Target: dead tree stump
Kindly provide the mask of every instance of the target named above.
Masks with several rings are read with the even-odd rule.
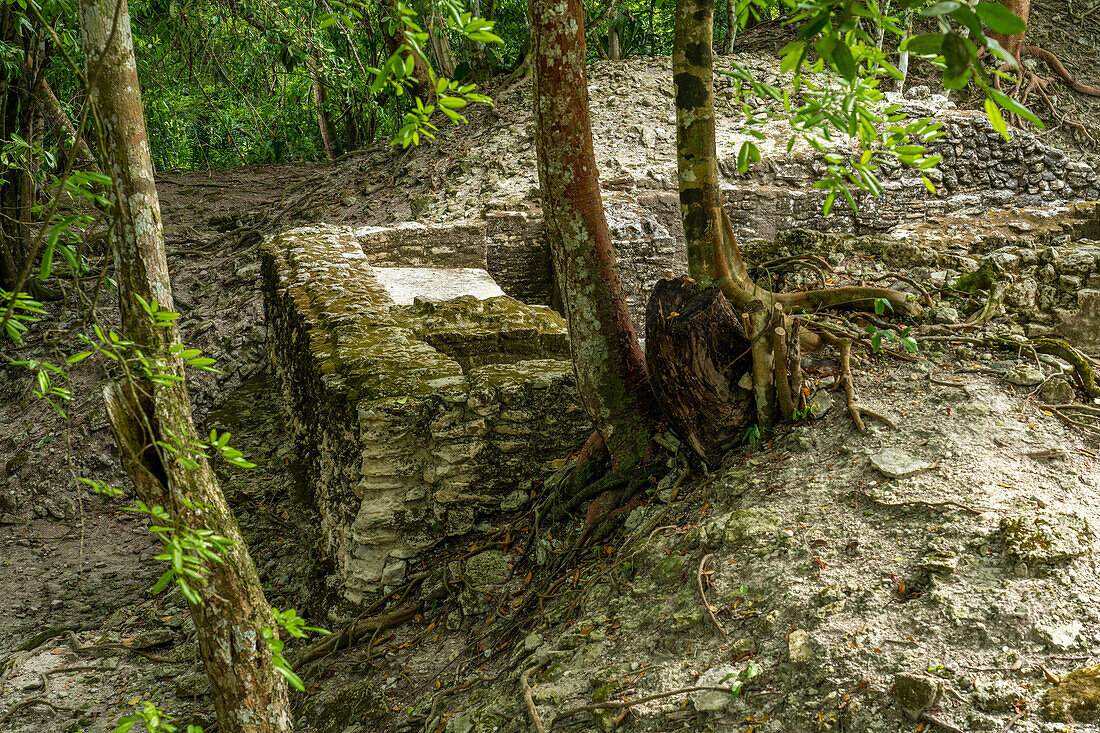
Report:
[[[751,393],[737,386],[741,376],[752,371],[751,345],[739,316],[718,288],[697,289],[695,281],[687,277],[658,281],[648,302],[646,314],[646,360],[649,377],[658,405],[675,433],[711,466],[717,466],[725,452],[741,440],[746,429],[756,422],[756,414]]]

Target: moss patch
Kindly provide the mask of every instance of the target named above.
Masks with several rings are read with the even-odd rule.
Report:
[[[1050,720],[1068,723],[1078,723],[1095,724],[1100,723],[1100,665],[1094,665],[1074,671],[1064,678],[1061,684],[1047,691],[1042,702],[1041,711],[1044,717]]]

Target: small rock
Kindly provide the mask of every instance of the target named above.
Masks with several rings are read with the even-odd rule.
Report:
[[[773,538],[780,527],[778,519],[762,510],[754,509],[740,509],[731,513],[726,520],[724,530],[724,540],[726,544],[750,544],[756,541]]]
[[[1034,628],[1035,632],[1039,639],[1055,650],[1066,651],[1076,647],[1078,638],[1083,628],[1079,621],[1074,620],[1066,624],[1037,624]]]
[[[740,672],[739,668],[732,665],[720,665],[712,668],[703,674],[695,684],[702,687],[724,687],[729,685],[731,680],[736,679]],[[697,711],[720,711],[733,699],[730,693],[715,690],[691,693],[691,698]]]
[[[932,465],[914,458],[904,451],[896,448],[888,448],[881,452],[870,456],[870,461],[873,467],[888,477],[900,479],[915,475],[930,468]]]
[[[1044,511],[1036,511],[1003,518],[1000,527],[1008,557],[1019,562],[1037,564],[1050,564],[1081,556],[1087,552],[1093,540],[1093,533],[1087,521],[1079,515]]]
[[[1005,380],[1012,384],[1020,386],[1035,386],[1041,384],[1045,378],[1044,374],[1037,368],[1028,364],[1018,364],[1007,371],[1005,375]]]
[[[8,513],[0,514],[0,525],[17,525],[26,523],[25,519],[14,514]]]
[[[991,713],[1006,713],[1014,711],[1015,702],[1026,694],[1022,688],[1011,682],[1004,680],[993,680],[977,682],[974,697],[974,704],[980,710]]]
[[[141,650],[164,644],[169,643],[173,640],[173,632],[168,629],[154,629],[148,631],[142,632],[133,637],[129,644],[130,648]]]
[[[1044,385],[1041,391],[1042,401],[1048,404],[1064,404],[1072,402],[1076,395],[1076,391],[1072,385],[1063,378],[1053,378]]]
[[[465,564],[464,574],[468,582],[474,587],[498,585],[506,579],[509,571],[508,562],[503,553],[495,550],[490,550],[470,557]]]
[[[938,678],[926,674],[906,672],[895,674],[895,695],[903,711],[910,719],[915,720],[919,719],[922,713],[936,704],[943,693],[943,682]]]
[[[501,502],[500,507],[501,511],[508,512],[515,511],[524,505],[528,499],[527,492],[520,490],[516,490],[507,495]]]
[[[819,389],[811,396],[809,403],[809,408],[811,416],[815,419],[822,417],[833,405],[834,401],[832,396],[827,390]]]
[[[390,559],[384,567],[381,577],[381,581],[383,585],[392,586],[398,585],[402,579],[404,579],[407,566],[407,561],[399,559]]]
[[[418,219],[425,215],[430,209],[434,201],[434,197],[430,194],[421,194],[410,199],[410,211],[412,220]]]
[[[1068,723],[1100,724],[1100,664],[1076,670],[1063,678],[1061,684],[1048,690],[1044,696],[1041,707],[1042,716],[1050,720]]]
[[[808,632],[803,629],[795,629],[787,636],[788,652],[788,656],[791,663],[795,665],[803,665],[808,663],[814,659],[814,653],[811,638]]]
[[[175,690],[178,697],[185,698],[196,697],[207,694],[210,690],[210,684],[207,675],[203,672],[191,672],[183,675],[178,678],[175,683]]]
[[[932,317],[934,322],[940,324],[954,324],[960,322],[960,314],[956,308],[949,306],[938,306],[932,310]]]

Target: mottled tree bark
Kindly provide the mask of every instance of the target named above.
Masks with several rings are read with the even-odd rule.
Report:
[[[213,689],[219,728],[223,733],[286,733],[292,729],[285,683],[273,666],[261,629],[275,626],[254,565],[206,458],[192,453],[198,467],[189,469],[172,454],[155,447],[155,440],[188,447],[197,439],[185,382],[155,383],[135,377],[105,389],[108,416],[125,465],[140,499],[166,508],[176,522],[197,529],[209,529],[235,542],[225,552],[224,563],[210,563],[205,572],[209,584],[196,587],[204,604],[191,606],[202,657]],[[133,44],[126,0],[80,0],[82,44],[94,84],[88,92],[104,133],[104,150],[115,185],[116,217],[110,236],[119,285],[124,337],[140,345],[147,356],[161,358],[160,370],[183,377],[183,363],[167,352],[180,339],[177,328],[154,325],[141,307],[138,297],[169,309],[173,307],[161,221],[133,52]]]
[[[58,144],[63,155],[70,155],[75,141],[76,151],[75,168],[87,170],[98,170],[94,156],[83,136],[77,134],[75,127],[65,112],[49,84],[42,78],[39,90],[39,100],[44,118]]]
[[[563,297],[569,327],[573,362],[582,402],[608,447],[615,468],[621,470],[643,461],[649,452],[653,419],[653,401],[642,354],[626,303],[602,203],[590,126],[585,63],[584,9],[580,0],[531,0],[532,66],[534,70],[534,109],[539,177],[556,274]]]

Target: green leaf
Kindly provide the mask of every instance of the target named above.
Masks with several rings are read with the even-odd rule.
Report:
[[[1010,139],[1007,129],[1007,125],[999,109],[994,101],[987,97],[984,101],[984,108],[994,129],[1002,135],[1006,142]]]
[[[50,277],[57,238],[55,234],[51,233],[46,249],[43,253],[42,258],[39,275],[39,279],[45,281]]]
[[[951,17],[970,31],[969,38],[976,42],[980,45],[984,45],[985,38],[980,20],[968,7],[964,6],[952,12]]]
[[[155,595],[161,592],[172,580],[175,574],[175,569],[169,569],[163,573],[153,587],[152,592]]]
[[[904,43],[904,48],[913,54],[923,56],[934,56],[940,54],[943,42],[943,35],[938,33],[930,33],[915,36],[908,38]]]
[[[1028,120],[1040,128],[1044,127],[1042,121],[1026,108],[1007,95],[991,87],[986,89],[986,93],[995,100],[998,105]]]
[[[921,11],[921,15],[927,17],[937,17],[951,13],[964,5],[954,0],[942,0]]]
[[[842,77],[848,82],[852,82],[856,75],[856,66],[850,50],[845,43],[839,42],[834,49],[832,59]]]
[[[1025,32],[1026,26],[1023,20],[998,2],[980,2],[974,7],[974,11],[981,20],[994,32],[1008,36],[1014,36]]]
[[[957,79],[961,77],[968,71],[970,63],[969,42],[957,33],[952,32],[944,35],[942,50],[946,65],[946,78]]]
[[[925,187],[929,192],[934,195],[936,194],[936,189],[934,185],[930,179],[926,176],[922,175],[922,180]]]

